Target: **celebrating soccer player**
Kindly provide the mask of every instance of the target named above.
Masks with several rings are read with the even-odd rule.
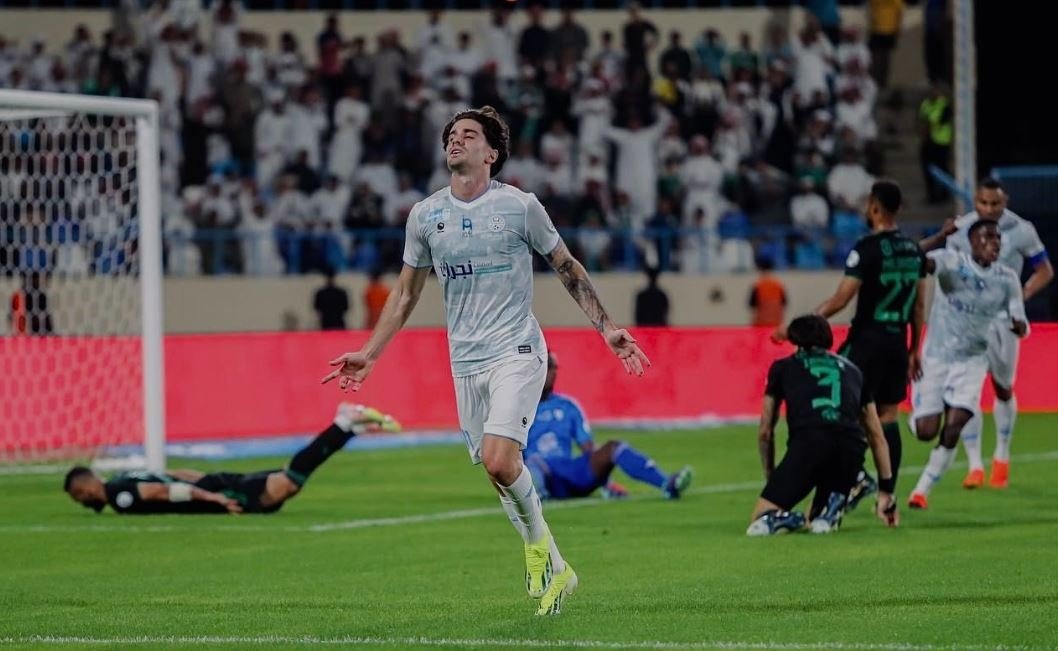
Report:
[[[1020,280],[1014,271],[997,262],[1001,248],[1000,226],[993,220],[979,220],[968,228],[971,254],[944,249],[928,253],[928,266],[936,274],[938,291],[934,298],[924,349],[923,376],[912,386],[913,427],[920,440],[933,440],[940,432],[941,438],[909,499],[911,508],[926,509],[929,492],[951,464],[962,430],[978,408],[984,378],[989,366],[989,346],[996,323],[1002,320],[1011,336],[1019,338],[1027,335],[1027,324]]]
[[[322,381],[340,378],[339,387],[356,389],[365,381],[388,343],[408,319],[418,300],[431,268],[435,270],[442,291],[460,424],[473,464],[483,463],[504,508],[524,542],[527,591],[541,602],[537,615],[558,614],[563,596],[572,593],[578,583],[573,568],[563,559],[549,529],[522,454],[545,380],[547,349],[541,330],[531,311],[533,289],[532,250],[546,257],[567,289],[628,373],[640,375],[649,361],[626,330],[618,328],[606,313],[583,266],[573,258],[536,196],[490,179],[499,173],[509,154],[509,129],[492,107],[460,112],[443,129],[442,142],[451,176],[450,185],[415,205],[408,216],[402,271],[371,337],[360,351],[344,354],[330,363],[337,368]]]
[[[1033,224],[1007,209],[1007,193],[996,179],[987,178],[979,184],[975,196],[975,210],[956,219],[950,228],[922,243],[926,251],[946,244],[949,249],[970,254],[971,241],[968,235],[969,228],[979,220],[987,220],[997,224],[1002,235],[997,262],[1013,270],[1020,280],[1024,262],[1028,262],[1033,271],[1023,286],[1023,297],[1026,302],[1049,284],[1055,275],[1047,253]],[[993,325],[988,338],[987,365],[996,397],[993,414],[997,435],[989,484],[996,488],[1004,488],[1008,485],[1010,445],[1017,413],[1017,406],[1013,390],[1019,351],[1019,339],[1010,329],[1006,315],[1001,314]],[[961,431],[970,466],[962,486],[970,489],[982,486],[984,482],[984,469],[981,451],[982,420],[978,406],[974,405],[974,414]]]

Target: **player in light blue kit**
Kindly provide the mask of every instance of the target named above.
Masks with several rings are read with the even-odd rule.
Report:
[[[946,241],[948,249],[970,254],[969,227],[980,219],[997,223],[1002,239],[998,262],[1013,270],[1020,282],[1024,263],[1028,262],[1031,272],[1022,289],[1023,297],[1026,302],[1047,286],[1054,276],[1054,271],[1045,249],[1033,224],[1007,209],[1007,196],[1001,184],[990,177],[980,182],[975,195],[975,211],[959,217],[943,232],[923,244],[926,249],[939,246]],[[1013,390],[1019,349],[1018,338],[1011,332],[1006,317],[996,319],[988,338],[987,362],[996,398],[993,412],[997,435],[989,485],[995,488],[1004,488],[1008,485],[1010,445],[1017,413],[1017,405]],[[970,468],[962,486],[970,489],[982,486],[984,482],[984,470],[981,449],[982,419],[979,407],[963,430],[962,439],[967,452]]]
[[[1027,324],[1020,280],[1011,269],[997,262],[1001,244],[1000,229],[994,220],[979,220],[969,227],[970,255],[949,249],[929,252],[926,266],[937,277],[937,287],[923,351],[923,374],[912,386],[912,428],[920,440],[929,441],[940,435],[940,440],[909,499],[910,508],[925,509],[930,491],[952,462],[962,430],[977,409],[989,361],[987,353],[990,339],[996,323],[1002,321],[1013,336],[1020,338],[1027,334]]]
[[[524,454],[538,492],[545,499],[563,499],[588,496],[597,489],[604,488],[613,497],[623,496],[624,489],[608,481],[615,466],[632,478],[658,488],[667,499],[677,499],[692,481],[692,469],[688,466],[669,476],[661,472],[654,461],[625,442],[610,440],[596,448],[589,425],[581,407],[571,398],[553,392],[558,368],[557,358],[549,353],[547,375],[542,395]],[[574,446],[583,453],[574,457]]]
[[[579,583],[573,568],[562,557],[543,515],[540,501],[522,455],[545,381],[547,348],[539,325],[532,313],[534,250],[544,257],[628,374],[642,375],[649,361],[626,330],[617,327],[607,314],[584,267],[573,258],[536,196],[491,179],[500,172],[509,152],[509,129],[493,108],[458,112],[441,132],[450,176],[450,185],[416,204],[408,215],[402,270],[370,338],[360,351],[348,353],[330,361],[336,368],[322,382],[338,379],[340,389],[359,389],[385,348],[408,319],[433,268],[440,285],[447,323],[449,349],[460,423],[472,463],[483,464],[507,515],[524,541],[526,590],[540,601],[537,615],[558,614],[564,596],[572,593]]]

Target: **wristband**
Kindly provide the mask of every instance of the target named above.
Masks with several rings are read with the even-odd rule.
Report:
[[[192,487],[190,484],[182,482],[177,482],[169,485],[169,502],[187,502],[192,500]]]
[[[879,479],[878,485],[881,492],[892,494],[895,492],[895,480],[891,477],[887,479]]]

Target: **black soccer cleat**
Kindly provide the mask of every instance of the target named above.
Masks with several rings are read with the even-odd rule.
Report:
[[[805,526],[806,519],[802,513],[798,512],[772,510],[763,514],[751,523],[745,533],[749,536],[766,536],[799,531]]]
[[[811,521],[810,529],[812,533],[830,533],[838,530],[843,517],[846,504],[846,497],[840,493],[836,492],[832,492],[829,497],[825,506],[821,513]]]
[[[861,470],[857,477],[857,482],[850,492],[845,507],[845,511],[849,512],[853,511],[862,500],[878,491],[878,484],[876,480],[864,470]]]

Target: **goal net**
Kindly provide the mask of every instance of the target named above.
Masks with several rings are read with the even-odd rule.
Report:
[[[159,470],[164,467],[164,418],[162,394],[161,250],[159,203],[157,113],[154,102],[0,90],[0,335],[0,471],[45,462],[124,460],[130,465]]]

